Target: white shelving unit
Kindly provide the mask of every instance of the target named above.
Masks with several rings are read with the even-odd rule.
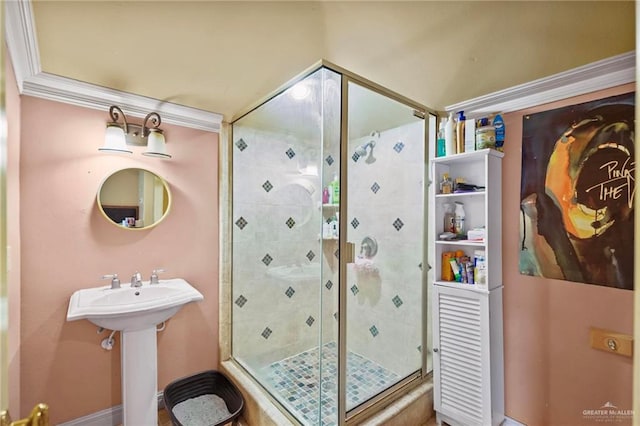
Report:
[[[443,232],[445,203],[463,202],[465,212],[465,228],[485,227],[485,241],[456,240],[446,241],[436,239],[434,243],[434,277],[432,293],[434,372],[434,401],[437,423],[445,422],[450,425],[499,425],[504,419],[504,386],[502,296],[501,188],[502,182],[501,166],[502,152],[487,149],[478,151],[432,159],[432,179],[431,204],[435,212],[430,224],[430,233],[437,236]],[[487,267],[485,285],[463,283],[442,279],[443,264],[442,253],[461,251],[472,259],[476,250],[484,251]],[[439,194],[439,183],[446,172],[453,179],[463,177],[465,182],[485,188],[479,191],[448,194]]]

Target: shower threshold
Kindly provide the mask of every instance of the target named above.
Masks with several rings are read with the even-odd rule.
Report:
[[[266,380],[264,384],[277,399],[303,424],[331,426],[337,424],[337,387],[338,367],[337,346],[334,341],[322,346],[321,358],[317,347],[275,362],[263,368],[260,376]],[[346,401],[348,410],[357,406],[401,380],[400,376],[361,355],[347,351],[347,390]]]

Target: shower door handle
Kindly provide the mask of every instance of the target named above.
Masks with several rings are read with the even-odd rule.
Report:
[[[344,258],[346,263],[355,263],[355,243],[347,242],[346,243],[346,251],[345,256]]]

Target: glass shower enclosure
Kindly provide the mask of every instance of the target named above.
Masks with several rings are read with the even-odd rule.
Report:
[[[427,329],[427,194],[428,135],[432,135],[436,116],[420,106],[334,66],[323,64],[232,123],[232,353],[232,357],[268,391],[296,420],[305,425],[339,425],[410,381],[423,379],[431,370]]]

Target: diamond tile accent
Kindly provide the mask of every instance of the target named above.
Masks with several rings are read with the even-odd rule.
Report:
[[[379,333],[379,332],[376,326],[374,324],[369,330],[373,337],[376,337]]]
[[[334,312],[333,316],[336,321],[338,320],[338,312]]]
[[[421,352],[422,352],[422,345],[419,345],[417,348],[418,351]]]
[[[354,153],[351,158],[352,158],[354,162],[357,162],[359,160],[360,156],[358,153]]]
[[[248,147],[248,146],[245,141],[241,138],[235,143],[236,146],[241,152]]]
[[[398,153],[400,153],[403,149],[405,146],[406,145],[402,142],[400,141],[394,145],[393,149]]]
[[[286,291],[285,290],[285,295],[289,298],[290,298],[295,294],[295,290],[291,287],[288,287]]]
[[[262,258],[262,262],[266,265],[268,266],[273,260],[273,259],[268,253]]]
[[[374,183],[371,187],[372,192],[377,193],[380,189],[381,188],[379,184],[376,182],[374,182]]]
[[[315,259],[315,254],[311,250],[306,254],[306,258],[307,257],[309,261],[312,261],[314,257]]]
[[[285,222],[287,226],[291,229],[295,224],[295,220],[293,218],[289,217],[287,221]]]
[[[241,308],[242,308],[247,301],[247,299],[242,295],[241,295],[236,299],[235,304]]]
[[[403,303],[402,299],[397,295],[392,299],[392,301],[396,307],[397,308],[399,308]]]
[[[235,222],[236,226],[237,226],[242,230],[248,223],[243,217],[241,217]]]
[[[334,251],[334,255],[338,260],[339,258],[339,249],[336,249],[335,253]]]
[[[394,228],[398,231],[404,226],[404,224],[398,217],[393,223]]]
[[[289,159],[292,159],[296,155],[293,149],[291,148],[289,148],[285,153]]]
[[[331,155],[328,155],[325,160],[330,167],[334,162],[335,161]]]
[[[268,327],[266,327],[261,334],[263,338],[268,339],[271,334],[272,334],[272,330]]]
[[[359,226],[360,222],[356,219],[358,218],[354,218],[351,222],[352,227],[355,229]]]
[[[310,328],[312,325],[315,321],[315,319],[311,316],[309,316],[306,321],[306,323]]]
[[[273,185],[268,180],[264,182],[262,186],[265,191],[268,192],[272,189],[273,189]]]
[[[333,286],[334,285],[331,280],[328,280],[325,285],[325,286],[328,290],[332,290],[331,289]]]
[[[423,267],[422,261],[418,266],[421,271]]]
[[[359,293],[359,289],[358,289],[357,285],[354,284],[351,288],[352,293],[355,295],[357,295]]]

